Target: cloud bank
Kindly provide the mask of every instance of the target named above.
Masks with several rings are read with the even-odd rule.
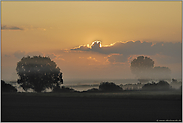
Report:
[[[8,26],[4,25],[2,26],[1,24],[1,30],[23,30],[25,29],[15,26]]]
[[[154,44],[151,42],[129,41],[127,42],[117,42],[111,45],[106,46],[102,46],[100,42],[94,42],[91,46],[87,45],[86,46],[82,46],[68,50],[54,50],[45,52],[41,51],[28,52],[24,51],[15,51],[11,53],[5,53],[5,55],[3,51],[2,57],[2,61],[3,77],[9,79],[9,76],[11,76],[13,70],[15,74],[16,64],[18,60],[19,62],[21,58],[29,55],[30,56],[38,55],[45,56],[49,56],[52,60],[56,62],[61,69],[64,74],[64,79],[77,78],[93,78],[93,76],[100,78],[107,78],[105,77],[112,78],[134,78],[130,70],[130,64],[132,60],[140,55],[144,55],[149,57],[155,62],[155,66],[167,67],[171,69],[172,73],[171,72],[172,77],[177,78],[181,78],[181,43],[172,43],[162,42]],[[16,80],[17,75],[13,76]]]
[[[86,46],[82,46],[75,48],[74,48],[70,50],[79,51],[84,51],[97,52],[97,53],[109,55],[107,59],[111,62],[123,62],[127,61],[128,57],[129,57],[132,55],[146,55],[150,56],[157,55],[165,57],[171,59],[171,62],[176,62],[176,63],[181,61],[181,49],[182,43],[178,42],[179,43],[165,42],[161,42],[153,44],[152,42],[131,41],[123,42],[117,42],[112,45],[106,46],[101,46],[101,42],[97,41],[98,42],[93,42],[91,46],[90,47]]]
[[[33,30],[46,31],[46,28],[40,27],[26,26],[25,26],[22,28],[23,27],[13,26],[1,25],[1,30],[15,31],[20,31],[24,30],[25,31],[30,30],[35,31]]]
[[[19,51],[15,51],[13,54],[16,58],[20,59],[24,57],[31,56],[31,57],[34,56],[40,56],[38,55],[43,56],[50,57],[52,59],[60,59],[60,55],[57,55],[53,53],[45,53],[37,51],[30,52],[26,53],[27,52],[23,51],[17,50]],[[8,57],[8,55],[5,55],[5,57]]]

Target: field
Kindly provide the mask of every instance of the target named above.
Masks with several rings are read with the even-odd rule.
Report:
[[[118,93],[1,93],[1,121],[51,121],[112,121],[148,121],[154,121],[152,122],[161,121],[167,121],[165,120],[174,121],[182,121],[182,95],[180,91],[160,92],[133,91],[132,91],[126,91]]]

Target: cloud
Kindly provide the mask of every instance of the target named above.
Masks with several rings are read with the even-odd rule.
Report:
[[[40,56],[38,55],[43,56],[43,53],[38,51],[32,51],[34,52],[29,52],[25,55],[29,56],[27,55],[32,56]]]
[[[70,50],[74,50],[85,51],[95,51],[100,52],[101,48],[101,42],[99,41],[95,41],[90,45],[92,46],[82,45],[80,46],[72,49]]]
[[[96,61],[94,62],[99,62],[96,58],[89,56],[91,57],[86,58],[89,60]]]
[[[127,61],[127,57],[122,54],[110,54],[112,55],[108,55],[108,57],[107,57],[109,62],[113,64],[118,64],[125,63]]]
[[[44,55],[47,57],[47,56],[50,57],[51,59],[55,59],[57,56],[53,53],[49,53]]]
[[[27,30],[32,30],[33,32],[33,30],[46,31],[46,28],[42,27],[35,27],[31,25],[29,26],[24,26],[24,29]]]
[[[23,51],[16,51],[14,54],[15,57],[19,59],[20,59],[26,55],[27,54]]]
[[[38,55],[48,57],[54,60],[64,60],[62,61],[66,60],[61,57],[63,55],[52,53],[45,53],[37,51],[30,52],[26,53],[25,51],[19,51],[21,50],[14,52],[14,54],[13,54],[16,58],[20,59],[27,56],[32,56],[30,57],[35,56],[40,56]],[[3,56],[7,57],[9,56],[5,55]]]
[[[42,54],[45,56],[55,60],[60,60],[65,61],[65,58],[64,60],[61,54],[50,53],[46,53],[48,54]]]
[[[25,26],[20,27],[16,26],[13,26],[1,25],[1,30],[15,31],[19,31],[24,30],[25,31],[30,30],[35,31],[33,30],[45,31],[48,29],[41,27]]]
[[[169,57],[173,57],[176,62],[181,62],[180,57],[181,59],[181,49],[182,43],[180,42],[175,43],[169,42],[161,42],[153,44],[152,42],[131,41],[113,43],[113,45],[103,46],[101,46],[101,42],[97,41],[94,41],[90,47],[86,46],[79,46],[81,47],[71,49],[71,50],[80,51],[87,51],[96,52],[102,54],[110,55],[111,54],[120,54],[118,55],[113,55],[109,57],[108,58],[109,61],[114,62],[123,62],[127,60],[127,58],[131,56],[132,55],[146,55],[150,56],[158,54],[161,55]],[[173,62],[172,60],[171,62]]]
[[[70,49],[72,50],[75,51],[73,50],[86,51],[91,51],[91,49],[86,46],[80,46],[77,48]]]
[[[16,51],[16,53],[15,51],[13,55],[17,58],[20,59],[23,57],[28,56],[39,56],[39,55],[43,56],[43,53],[41,52],[36,51],[32,52],[25,53],[27,52],[24,51]]]
[[[11,57],[11,55],[4,54],[4,57]]]
[[[157,54],[153,56],[151,56],[152,59],[156,59],[156,63],[157,62],[160,64],[172,64],[181,63],[180,60],[181,62],[181,57],[171,56],[165,55]]]
[[[9,26],[3,25],[2,27],[1,25],[1,30],[23,30],[25,29],[15,26]]]

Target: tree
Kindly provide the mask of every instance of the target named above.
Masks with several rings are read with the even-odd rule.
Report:
[[[59,67],[57,67],[56,63],[49,58],[50,57],[32,56],[34,57],[26,56],[28,57],[23,57],[17,64],[16,70],[18,75],[20,79],[17,80],[18,84],[25,90],[30,89],[30,88],[36,91],[36,92],[40,92],[46,89],[46,88],[50,88],[52,89],[61,85],[62,84],[63,84],[62,74]]]
[[[6,81],[1,80],[1,91],[4,92],[17,92],[17,89],[11,85],[6,83],[4,82]]]
[[[139,81],[143,83],[143,82],[147,82],[151,79],[160,79],[158,80],[166,79],[170,79],[170,75],[171,71],[168,67],[163,67],[157,66],[159,67],[154,67],[154,61],[151,59],[147,57],[141,56],[139,56],[131,62],[131,72],[136,75]]]
[[[140,56],[139,56],[131,62],[131,66],[130,69],[131,67],[131,72],[137,76],[139,80],[140,79],[149,79],[150,77],[150,75],[153,69],[154,65],[154,61],[148,57]]]

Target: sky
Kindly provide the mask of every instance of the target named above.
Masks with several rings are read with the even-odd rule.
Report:
[[[134,79],[135,77],[130,70],[131,61],[140,55],[148,56],[155,62],[154,66],[164,66],[170,68],[172,78],[181,78],[181,57],[182,35],[181,36],[182,22],[182,1],[110,1],[53,1],[55,2],[47,1],[23,1],[19,2],[11,1],[1,1],[1,52],[1,78],[4,80],[17,80],[18,78],[16,71],[17,62],[23,57],[28,55],[33,56],[35,55],[48,56],[53,60],[62,71],[64,80],[77,79]]]

